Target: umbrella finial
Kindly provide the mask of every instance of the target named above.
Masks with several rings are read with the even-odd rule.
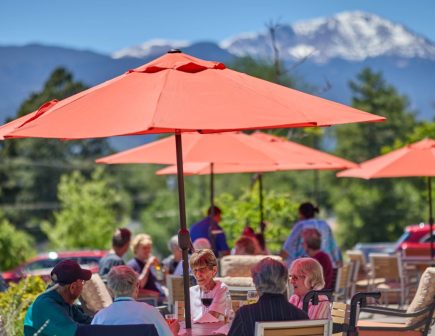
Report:
[[[166,53],[181,53],[183,52],[179,49],[173,49],[175,48],[171,49]]]

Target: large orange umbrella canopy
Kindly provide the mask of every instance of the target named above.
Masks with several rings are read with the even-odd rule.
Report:
[[[337,174],[338,177],[354,177],[366,179],[379,178],[410,177],[428,177],[428,191],[429,213],[429,220],[431,236],[431,254],[433,259],[435,252],[434,250],[433,227],[432,192],[431,177],[435,175],[435,140],[428,138],[406,146],[386,154],[361,163],[358,167],[346,170]]]
[[[271,152],[270,155],[276,154],[276,164],[271,165],[264,162],[257,164],[242,164],[240,160],[235,164],[228,163],[228,161],[220,162],[206,160],[206,158],[195,160],[184,160],[183,171],[185,175],[206,175],[212,173],[220,174],[231,173],[270,172],[274,171],[297,170],[338,170],[357,166],[355,163],[321,151],[272,135],[261,132],[256,132],[249,136],[264,143],[271,145],[276,151]],[[177,166],[168,166],[157,171],[157,175],[177,174]],[[232,150],[231,146],[224,150],[224,154],[229,154]],[[211,170],[211,163],[213,163],[213,173]]]
[[[258,166],[262,165],[275,166],[282,161],[286,161],[284,152],[267,143],[240,132],[227,132],[225,133],[199,134],[200,133],[185,133],[183,136],[183,162],[200,162],[217,163],[250,164]],[[172,164],[176,164],[176,154],[174,145],[175,141],[174,136],[166,138],[96,160],[97,163],[116,164],[141,163]]]
[[[333,125],[346,123],[383,121],[385,118],[371,114],[227,69],[223,63],[203,61],[175,50],[153,61],[106,82],[62,100],[51,106],[41,107],[30,120],[26,120],[13,131],[6,134],[6,137],[33,137],[71,139],[77,139],[170,132],[176,133],[177,163],[180,171],[178,175],[180,226],[179,240],[183,253],[186,327],[190,328],[190,311],[187,272],[188,263],[187,259],[188,239],[184,201],[184,187],[182,171],[182,153],[181,133],[189,131],[212,132],[251,129]]]
[[[208,132],[266,128],[312,126],[323,126],[356,122],[383,121],[385,118],[275,84],[228,69],[222,63],[205,61],[182,53],[168,53],[153,61],[106,82],[65,99],[47,109],[38,112],[38,117],[30,123],[25,124],[7,135],[11,137],[38,137],[76,139],[138,134],[169,132],[198,131]]]
[[[358,167],[346,170],[337,174],[338,177],[354,177],[367,179],[376,178],[399,177],[426,176],[435,176],[435,140],[429,139],[425,139],[386,154],[361,163]]]

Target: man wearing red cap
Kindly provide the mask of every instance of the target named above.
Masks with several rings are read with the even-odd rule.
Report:
[[[24,322],[24,335],[28,336],[36,334],[42,336],[50,336],[54,335],[71,336],[75,335],[78,324],[90,324],[92,319],[91,317],[83,313],[81,309],[77,306],[74,303],[81,293],[83,288],[84,282],[90,279],[93,274],[88,270],[82,269],[76,261],[72,260],[65,260],[58,263],[53,269],[51,273],[51,278],[54,283],[54,285],[38,296],[29,308],[26,314]]]

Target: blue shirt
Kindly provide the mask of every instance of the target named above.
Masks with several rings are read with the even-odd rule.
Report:
[[[34,335],[44,324],[44,327],[38,335],[43,336],[51,336],[55,335],[70,336],[74,336],[76,332],[79,323],[86,324],[90,324],[92,318],[82,312],[78,306],[68,304],[56,290],[50,290],[39,295],[28,309],[24,321],[24,335],[27,336]]]
[[[192,242],[199,238],[205,238],[209,240],[214,237],[215,242],[214,247],[212,240],[210,242],[217,257],[221,251],[228,251],[230,250],[227,244],[226,238],[225,234],[223,230],[218,224],[214,222],[213,230],[211,230],[212,237],[210,237],[210,226],[212,223],[211,217],[207,217],[192,225],[190,229],[190,234]]]
[[[342,261],[342,257],[341,252],[336,243],[330,227],[325,221],[313,218],[298,221],[294,226],[287,240],[284,244],[283,249],[287,252],[288,256],[286,260],[289,267],[292,261],[300,257],[307,256],[305,250],[304,251],[302,232],[306,229],[315,229],[320,232],[322,239],[321,249],[331,257],[334,265]]]
[[[113,266],[125,265],[125,263],[123,259],[114,253],[108,253],[107,255],[100,259],[99,264],[99,274],[103,279],[107,276]]]
[[[138,302],[130,297],[117,297],[111,305],[101,310],[97,313],[92,321],[92,325],[118,325],[141,324],[154,324],[159,336],[169,336],[173,335],[167,323],[156,308],[143,302]]]

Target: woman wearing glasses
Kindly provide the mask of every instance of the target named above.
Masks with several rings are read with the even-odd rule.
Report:
[[[293,294],[290,298],[289,302],[302,309],[304,296],[311,290],[320,290],[324,288],[325,283],[322,268],[319,262],[312,258],[300,258],[293,261],[290,268],[289,276],[290,282],[294,290]],[[311,320],[324,319],[330,319],[330,304],[328,298],[323,295],[319,295],[319,304],[315,305],[309,304],[308,315]]]
[[[223,318],[225,312],[228,288],[224,283],[214,279],[217,273],[217,260],[212,250],[208,249],[202,249],[194,252],[191,256],[189,261],[191,270],[196,280],[198,285],[194,286],[190,288],[191,312],[193,321],[196,321],[200,319],[208,313],[216,318]]]

